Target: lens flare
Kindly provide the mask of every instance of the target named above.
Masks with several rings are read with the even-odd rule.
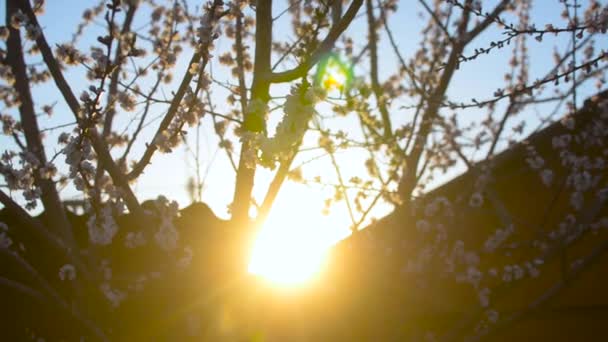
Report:
[[[318,66],[315,79],[316,84],[326,90],[327,92],[336,91],[343,93],[348,90],[352,79],[352,69],[348,64],[344,62],[335,54],[330,54],[321,60]]]

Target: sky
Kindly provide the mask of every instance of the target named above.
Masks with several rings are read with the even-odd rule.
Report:
[[[276,221],[275,225],[289,225],[303,228],[322,225],[328,227],[329,235],[338,238],[348,233],[348,214],[343,204],[339,205],[327,216],[320,215],[324,198],[331,196],[332,190],[316,186],[288,183],[281,191],[269,220]],[[161,194],[179,202],[182,207],[188,205],[189,199],[186,189],[187,178],[193,174],[193,160],[184,148],[179,148],[176,153],[155,155],[150,166],[133,188],[141,200],[153,198]],[[234,190],[234,174],[223,151],[217,151],[217,140],[206,117],[200,144],[202,154],[201,169],[208,171],[202,200],[210,205],[217,215],[224,218],[228,217],[227,206],[231,202]],[[450,97],[468,102],[471,98],[483,99],[491,97],[496,88],[504,86],[503,77],[510,54],[505,51],[487,56],[482,56],[473,62],[463,64],[451,83],[448,93]],[[47,0],[46,10],[39,20],[51,45],[68,41],[79,22],[84,8],[95,2],[89,1],[59,0]],[[419,19],[422,8],[416,0],[406,0],[399,3],[399,11],[388,20],[400,48],[407,58],[418,48],[420,28],[427,18]],[[553,65],[552,54],[555,43],[563,50],[567,43],[567,39],[548,37],[540,44],[530,38],[531,80],[541,76]],[[57,102],[54,115],[41,121],[40,126],[44,128],[74,121],[52,83],[34,88],[34,96],[38,106]],[[563,7],[557,0],[536,0],[531,13],[532,21],[542,28],[548,23],[564,23],[559,17]],[[380,67],[381,80],[396,71],[396,61],[383,30],[381,30],[380,39],[381,62]],[[347,179],[363,172],[362,163],[364,156],[358,152],[337,155]],[[368,34],[363,8],[347,32],[352,37],[364,37]],[[81,72],[70,68],[66,75],[77,95],[88,86]],[[471,48],[488,46],[490,41],[502,38],[501,31],[495,28],[486,32],[471,44]],[[272,173],[260,168],[254,192],[258,199],[263,195]],[[289,16],[285,16],[274,24],[273,31],[276,37],[289,39]],[[305,176],[312,177],[333,172],[326,161],[322,161],[305,170]],[[235,83],[230,74],[222,71],[214,62],[211,66],[217,79]],[[56,152],[54,142],[61,129],[49,133],[46,143],[48,155]],[[438,178],[433,186],[442,184],[464,170],[460,165],[449,173]],[[349,119],[334,124],[342,125],[346,131],[356,136],[360,130]],[[459,113],[461,120],[477,120],[482,112],[477,109]],[[174,75],[177,80],[184,73],[185,61],[190,58],[187,51],[181,55],[181,61]],[[522,114],[528,123],[531,130],[537,121],[535,111],[527,111]],[[398,104],[393,104],[394,120],[399,121],[401,115],[406,119],[410,112],[398,109]],[[214,100],[219,110],[227,106],[221,103],[226,94],[219,89]],[[60,194],[65,198],[77,198],[78,194],[70,185]],[[377,208],[372,217],[379,217],[389,212],[391,208],[385,205]],[[288,6],[286,1],[274,1],[274,12],[279,13]],[[590,87],[581,87],[579,102],[595,91]],[[148,126],[143,135],[147,142],[156,128],[156,122]],[[285,85],[272,87],[272,94],[284,94],[289,90]],[[5,137],[0,137],[1,150],[12,147],[12,141]],[[355,76],[369,72],[366,65],[355,68]],[[310,152],[299,157],[295,164],[304,161],[315,154]],[[140,143],[132,155],[137,158],[141,155],[143,147]],[[85,37],[95,37],[99,27],[94,26]],[[215,48],[219,51],[225,51],[228,47],[220,41]],[[0,1],[0,17],[5,18],[4,1]],[[166,95],[177,88],[175,82],[166,88]],[[491,8],[496,1],[483,1],[484,8]],[[550,110],[549,105],[536,108],[539,112]],[[280,113],[271,118],[271,125],[278,120]],[[606,40],[602,39],[597,46],[605,46]],[[127,121],[118,121],[117,126],[124,125]],[[584,8],[587,1],[581,1]]]

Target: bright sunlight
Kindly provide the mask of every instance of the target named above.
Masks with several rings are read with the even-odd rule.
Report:
[[[297,196],[303,196],[297,191],[283,193],[293,199],[276,201],[268,219],[255,240],[248,270],[252,274],[259,276],[277,285],[286,286],[296,286],[305,284],[319,274],[326,260],[328,251],[330,247],[345,236],[345,231],[336,229],[335,226],[346,227],[347,225],[320,213],[320,208],[304,205],[307,201],[302,198],[298,199],[302,206],[293,205],[298,202]]]
[[[327,242],[319,231],[315,232],[296,229],[285,225],[267,224],[260,233],[255,243],[249,267],[249,272],[262,277],[274,283],[285,285],[295,285],[304,283],[318,273],[325,259],[328,246]]]

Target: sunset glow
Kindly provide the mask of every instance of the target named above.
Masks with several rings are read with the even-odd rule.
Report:
[[[269,225],[262,230],[255,243],[249,267],[249,272],[262,277],[270,282],[282,285],[295,285],[302,284],[316,275],[321,268],[326,258],[328,243],[319,232],[301,231],[284,226]]]
[[[272,212],[255,240],[248,270],[252,274],[256,275],[274,284],[284,286],[297,286],[305,284],[319,274],[327,260],[327,254],[330,247],[345,236],[345,230],[334,229],[338,227],[347,227],[347,225],[338,223],[331,217],[324,216],[314,208],[303,209],[296,206],[281,205],[281,203],[295,203],[288,201],[277,201],[277,205]],[[299,202],[306,203],[302,197]]]

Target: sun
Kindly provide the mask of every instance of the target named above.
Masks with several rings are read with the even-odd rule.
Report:
[[[344,232],[334,228],[335,221],[323,216],[320,209],[306,205],[307,197],[300,194],[298,198],[296,193],[289,197],[295,201],[278,201],[269,216],[254,242],[248,269],[249,273],[256,275],[276,285],[292,287],[307,284],[321,272],[326,261],[330,247],[344,237]],[[309,200],[314,201],[314,197]]]
[[[319,232],[314,232],[297,229],[288,226],[274,225],[265,225],[255,242],[249,266],[249,272],[259,276],[273,283],[281,285],[300,285],[310,280],[319,272],[326,258],[326,255],[329,245]]]

